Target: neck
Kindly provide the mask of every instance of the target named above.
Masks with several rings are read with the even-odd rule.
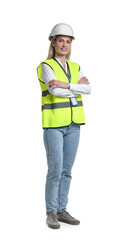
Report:
[[[65,64],[66,56],[60,56],[56,54],[55,53],[55,57],[58,58],[59,58],[59,59],[63,65]]]

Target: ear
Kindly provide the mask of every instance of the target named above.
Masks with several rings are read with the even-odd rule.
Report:
[[[52,39],[51,44],[54,48],[54,39]]]

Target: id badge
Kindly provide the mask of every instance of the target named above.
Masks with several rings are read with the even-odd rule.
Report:
[[[75,97],[71,97],[73,98],[70,98],[72,105],[73,106],[77,106],[78,104],[77,99]]]

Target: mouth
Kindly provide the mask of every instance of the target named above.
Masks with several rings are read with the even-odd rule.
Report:
[[[61,51],[67,51],[67,49],[63,48],[61,48]]]

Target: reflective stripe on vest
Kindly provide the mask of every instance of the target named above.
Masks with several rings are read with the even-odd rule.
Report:
[[[42,110],[45,109],[52,109],[61,108],[65,108],[72,107],[70,102],[61,102],[59,103],[45,104],[46,105],[42,106]],[[83,106],[83,105],[82,101],[76,101],[78,102],[78,106]]]

